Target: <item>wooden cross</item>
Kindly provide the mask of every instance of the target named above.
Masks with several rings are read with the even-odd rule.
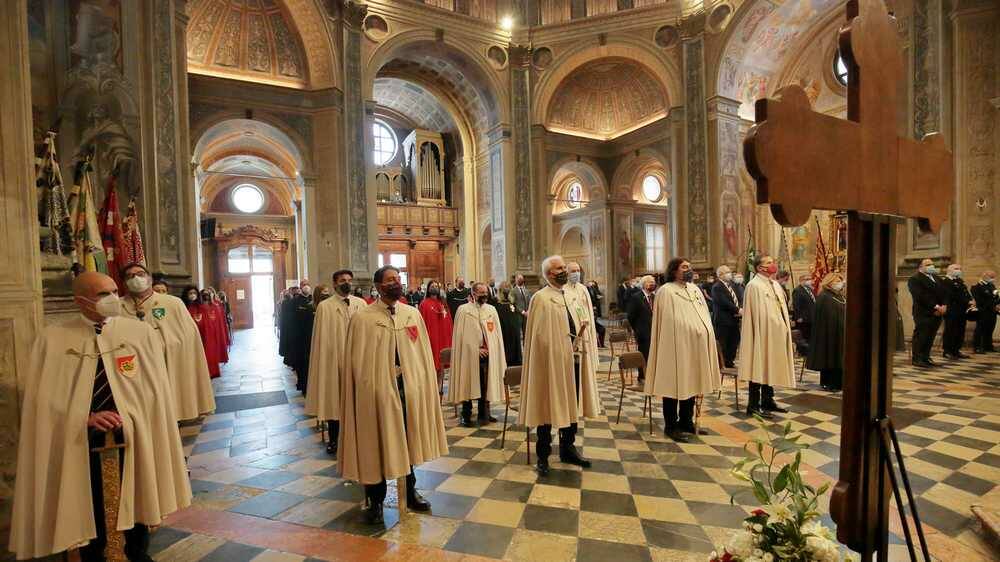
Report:
[[[770,205],[774,218],[785,227],[805,224],[814,208],[848,212],[847,332],[842,415],[840,478],[831,495],[831,514],[837,524],[837,538],[869,560],[876,550],[883,561],[887,555],[889,493],[882,456],[885,451],[876,420],[889,417],[891,404],[892,355],[895,333],[895,225],[905,218],[915,218],[923,229],[937,230],[948,216],[954,185],[953,159],[940,134],[930,134],[917,142],[901,134],[903,63],[895,21],[880,0],[849,0],[846,9],[846,23],[839,32],[839,47],[848,69],[848,121],[812,112],[804,90],[798,86],[783,87],[774,98],[756,101],[756,124],[750,130],[744,144],[746,167],[757,183],[757,203]]]

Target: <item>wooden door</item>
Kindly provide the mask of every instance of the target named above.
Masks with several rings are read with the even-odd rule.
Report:
[[[233,317],[232,329],[248,329],[253,327],[253,318],[251,286],[251,280],[249,276],[246,277],[225,277],[222,284],[230,302],[231,313]]]

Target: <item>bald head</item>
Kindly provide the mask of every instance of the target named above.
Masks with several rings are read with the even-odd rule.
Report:
[[[117,286],[112,278],[102,273],[89,271],[84,271],[74,279],[72,287],[75,301],[82,314],[93,321],[102,321],[107,318],[108,314],[97,312],[96,307],[97,302],[109,295],[118,295]]]

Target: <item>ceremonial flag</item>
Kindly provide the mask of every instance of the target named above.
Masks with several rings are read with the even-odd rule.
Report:
[[[98,222],[101,232],[101,236],[107,264],[107,273],[118,284],[120,294],[125,294],[125,287],[119,269],[128,262],[123,239],[121,219],[117,199],[116,179],[113,175],[108,183],[106,196],[98,218]]]
[[[788,246],[788,241],[786,235],[786,230],[783,226],[781,229],[780,244],[777,260],[779,271],[791,273],[792,269],[791,264],[790,252]]]
[[[755,271],[753,263],[756,258],[756,251],[754,245],[753,231],[748,228],[749,237],[748,238],[748,242],[744,258],[744,283],[748,283],[752,277]]]
[[[68,206],[60,167],[55,152],[55,132],[49,131],[44,141],[45,151],[44,155],[36,160],[36,185],[41,191],[39,214],[40,224],[43,228],[42,251],[60,255],[71,252],[73,247]]]
[[[822,231],[817,218],[816,223],[817,240],[814,264],[812,270],[813,289],[814,294],[819,295],[821,281],[830,271],[827,259],[827,252],[822,237]]]
[[[146,266],[143,246],[138,221],[137,211],[134,197],[132,197],[129,202],[127,210],[127,215],[124,222],[125,225],[123,237],[125,254],[124,263],[139,263]]]
[[[89,159],[79,164],[73,188],[70,195],[69,205],[70,213],[70,221],[73,245],[72,259],[74,263],[78,264],[86,271],[96,271],[107,274],[107,264],[94,205],[91,175],[92,168]]]

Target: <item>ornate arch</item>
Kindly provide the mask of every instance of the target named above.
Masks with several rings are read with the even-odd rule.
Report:
[[[311,147],[309,142],[297,131],[282,119],[266,111],[255,111],[253,119],[249,120],[273,127],[287,137],[288,143],[293,150],[285,150],[299,167],[299,171],[303,174],[311,173],[313,167]],[[245,112],[235,109],[226,109],[211,113],[191,123],[189,136],[192,154],[197,158],[201,142],[206,133],[214,127],[227,121],[246,119]]]
[[[310,75],[310,83],[313,89],[332,88],[342,89],[339,70],[341,67],[338,55],[338,50],[332,42],[332,34],[327,30],[328,20],[318,0],[284,0],[287,10],[299,33],[304,48]]]
[[[616,38],[603,45],[582,44],[562,52],[558,57],[542,75],[534,92],[534,101],[532,105],[532,124],[545,124],[550,102],[561,82],[575,70],[587,63],[597,59],[612,57],[628,59],[646,67],[658,81],[667,97],[667,105],[669,109],[672,99],[682,100],[681,74],[675,63],[661,52],[656,51],[647,41],[628,38]]]
[[[590,191],[591,200],[605,199],[609,191],[606,177],[594,160],[588,157],[567,156],[557,161],[551,168],[548,179],[549,196],[556,196],[558,186],[561,182],[564,175],[572,174],[578,176]]]
[[[659,175],[664,182],[663,187],[669,200],[676,192],[676,178],[667,158],[658,150],[651,148],[644,148],[635,153],[629,154],[616,168],[611,182],[612,197],[616,199],[629,200],[638,200],[636,190],[642,178],[648,172],[660,172]]]

